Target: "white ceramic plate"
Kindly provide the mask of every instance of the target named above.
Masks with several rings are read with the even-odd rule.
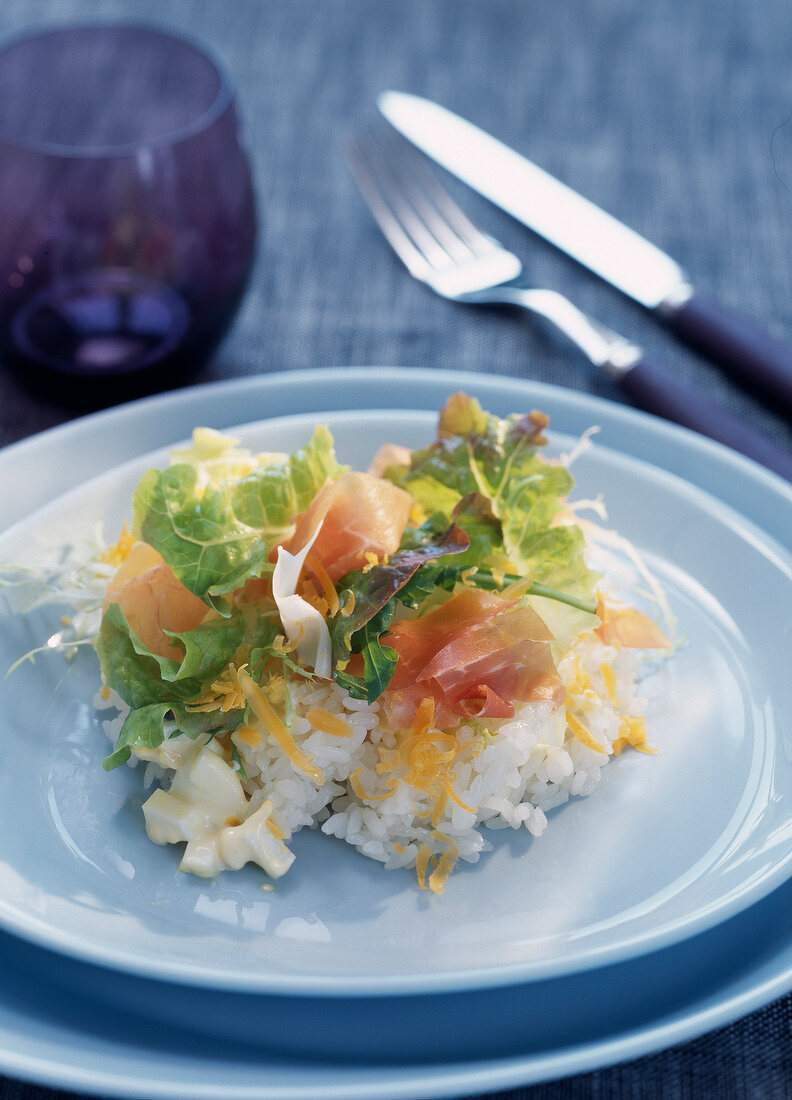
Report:
[[[477,988],[556,975],[623,959],[692,935],[755,901],[789,874],[790,765],[777,743],[789,710],[782,617],[774,611],[790,602],[790,559],[773,536],[790,518],[789,495],[778,480],[706,441],[623,409],[547,388],[483,379],[413,373],[409,388],[400,372],[332,375],[333,389],[358,394],[348,405],[372,412],[321,416],[336,429],[342,459],[361,465],[384,436],[415,444],[431,435],[431,417],[375,412],[397,378],[416,409],[434,406],[462,384],[499,412],[538,404],[573,432],[599,421],[611,447],[595,447],[576,466],[582,496],[604,491],[613,523],[636,542],[662,577],[689,642],[650,687],[652,736],[662,752],[654,759],[626,755],[609,767],[595,795],[556,812],[542,841],[496,834],[497,848],[478,865],[455,873],[442,900],[421,895],[407,873],[387,873],[344,846],[312,833],[298,837],[295,867],[273,894],[262,894],[254,870],[207,884],[177,873],[175,851],[149,845],[140,823],[138,776],[126,769],[106,777],[97,766],[104,750],[90,706],[97,670],[89,657],[66,668],[57,657],[23,670],[4,685],[0,749],[0,862],[0,918],[7,928],[58,950],[142,974],[225,988],[336,995]],[[105,513],[111,530],[128,514],[129,494],[147,461],[104,474],[3,536],[2,560],[22,561],[32,542],[54,546],[80,537],[97,513]],[[753,494],[739,512],[674,476],[626,457],[660,440],[684,470],[718,471],[725,487],[751,486]],[[290,448],[304,438],[316,415],[251,428],[245,438],[254,445]],[[125,413],[127,428],[145,433],[173,398],[142,403],[93,420],[100,433]],[[34,645],[46,623],[37,618],[5,624],[0,663]],[[309,384],[315,403],[332,376],[319,372],[282,381],[292,400]],[[54,436],[54,463],[84,462],[81,443],[67,433]],[[191,422],[171,425],[173,442],[217,407],[196,393]],[[236,384],[236,410],[250,411],[249,384]],[[210,419],[219,428],[233,420],[218,393],[221,412]],[[278,379],[270,379],[264,397],[278,396]],[[767,531],[767,515],[781,518],[781,527]]]

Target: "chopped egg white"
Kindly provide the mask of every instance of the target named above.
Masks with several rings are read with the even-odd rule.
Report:
[[[179,869],[204,877],[214,877],[224,869],[238,869],[248,862],[255,862],[273,878],[282,876],[292,864],[294,856],[268,825],[273,803],[266,801],[246,819],[249,806],[237,773],[221,758],[215,743],[200,746],[194,759],[188,758],[176,772],[169,791],[156,790],[142,806],[149,839],[160,844],[188,842]]]

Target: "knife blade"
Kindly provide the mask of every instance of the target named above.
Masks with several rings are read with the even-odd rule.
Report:
[[[584,266],[650,310],[681,340],[723,367],[734,379],[763,396],[777,410],[792,415],[792,350],[726,308],[694,291],[683,269],[663,251],[502,142],[443,107],[421,97],[388,90],[378,97],[378,107],[391,124],[433,160]]]

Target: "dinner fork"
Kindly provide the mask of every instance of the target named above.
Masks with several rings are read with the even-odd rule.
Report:
[[[645,355],[642,349],[584,313],[558,291],[528,287],[521,281],[522,263],[512,252],[475,226],[437,180],[422,154],[393,130],[379,128],[349,139],[346,156],[361,192],[381,230],[410,273],[444,298],[468,304],[499,304],[519,306],[551,323],[596,366],[609,375],[638,406],[732,447],[792,481],[792,455],[774,445],[731,414],[706,400],[702,395]]]

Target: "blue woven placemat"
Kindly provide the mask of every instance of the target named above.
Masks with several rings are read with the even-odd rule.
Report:
[[[479,370],[546,381],[620,400],[614,386],[516,314],[451,306],[409,279],[385,248],[346,171],[342,150],[345,133],[372,117],[374,96],[387,86],[412,91],[440,101],[495,133],[666,249],[689,271],[695,284],[792,343],[789,255],[792,222],[792,78],[788,60],[792,25],[788,0],[765,0],[759,7],[736,0],[672,0],[657,6],[622,0],[525,1],[323,0],[123,0],[5,0],[0,11],[0,35],[80,19],[132,17],[188,31],[211,42],[234,70],[254,168],[263,229],[253,282],[233,329],[214,359],[195,373],[196,382],[313,366],[380,364]],[[581,1100],[585,1098],[791,1097],[792,997],[716,1033],[623,1066],[500,1095],[522,1100]],[[558,288],[611,327],[640,342],[691,383],[784,446],[792,446],[789,423],[728,382],[715,368],[680,347],[640,310],[481,200],[456,188],[470,214],[522,256],[534,284]],[[0,371],[0,445],[77,416],[82,409],[57,404]],[[66,1094],[0,1078],[0,1100],[53,1100]]]

